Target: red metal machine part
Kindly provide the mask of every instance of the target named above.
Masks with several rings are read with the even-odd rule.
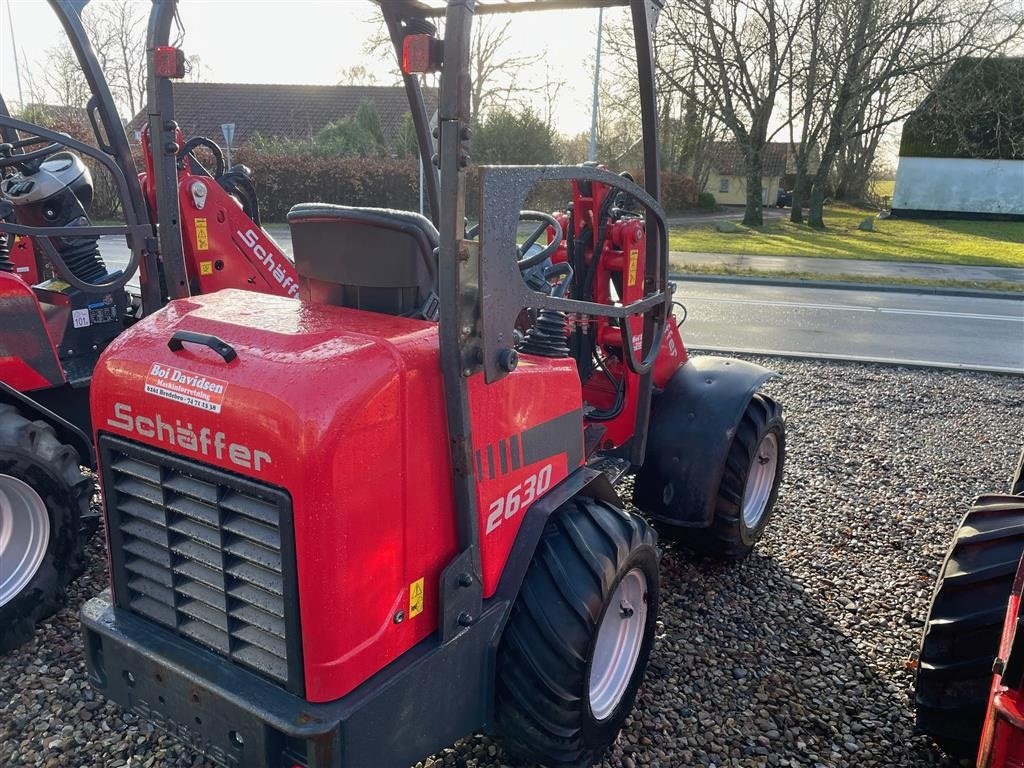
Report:
[[[1024,764],[1024,692],[1022,688],[1021,670],[1024,665],[1024,629],[1021,625],[1021,600],[1024,589],[1024,559],[1018,567],[1008,605],[997,659],[995,664],[991,691],[977,759],[977,768],[1021,768]]]
[[[557,214],[567,237],[575,237],[576,247],[583,250],[581,262],[593,271],[590,300],[607,305],[632,303],[645,297],[644,279],[647,249],[643,220],[637,216],[612,220],[601,212],[602,203],[617,190],[598,182],[585,185],[572,182],[573,215]],[[611,418],[593,419],[585,413],[585,421],[605,429],[597,447],[605,451],[623,445],[633,434],[641,377],[625,364],[622,352],[622,333],[608,317],[576,317],[570,318],[570,331],[577,329],[594,339],[601,362],[583,383],[583,399],[593,409],[614,414]],[[671,322],[666,328],[663,342],[654,366],[652,379],[655,387],[663,388],[680,366],[686,363],[688,356],[677,326]],[[626,320],[631,326],[634,350],[638,352],[642,329],[642,317]],[[551,260],[563,264],[569,258],[564,241]],[[597,264],[593,266],[595,250],[600,248]]]
[[[212,177],[194,173],[188,160],[178,163],[177,184],[184,260],[192,295],[205,294],[225,288],[237,288],[294,297],[298,291],[298,279],[293,264],[270,236],[247,215],[237,200]],[[146,171],[140,174],[140,181],[151,212],[157,211],[156,189],[154,183],[154,163],[148,125],[141,132]],[[176,129],[176,144],[184,147],[184,135]]]
[[[14,273],[31,285],[40,282],[41,272],[38,258],[31,239],[27,237],[16,237],[13,242],[9,256],[14,268]]]

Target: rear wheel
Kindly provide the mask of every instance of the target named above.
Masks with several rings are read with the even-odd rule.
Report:
[[[59,442],[52,428],[44,422],[26,420],[12,406],[0,405],[0,651],[10,650],[30,639],[37,622],[55,613],[66,601],[66,586],[82,569],[84,558],[81,522],[87,513],[94,483],[81,472],[77,451]]]
[[[745,410],[729,450],[715,502],[714,514],[709,528],[676,533],[696,548],[719,557],[738,560],[748,556],[762,536],[773,511],[782,477],[785,457],[785,425],[781,407],[774,399],[756,392]]]
[[[538,764],[555,767],[589,765],[611,746],[630,711],[645,671],[653,640],[658,608],[658,557],[655,534],[643,520],[604,502],[578,496],[559,509],[548,523],[499,646],[497,674],[497,725],[508,752]]]
[[[955,756],[970,757],[977,752],[993,675],[992,666],[997,654],[1012,586],[1024,548],[1024,498],[1002,494],[981,496],[961,521],[938,577],[921,644],[916,681],[917,725],[945,750]]]

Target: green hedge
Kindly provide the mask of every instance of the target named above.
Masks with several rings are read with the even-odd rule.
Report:
[[[419,205],[419,169],[417,160],[382,158],[347,157],[329,157],[295,154],[268,154],[240,148],[233,159],[248,166],[253,170],[263,217],[271,221],[282,221],[293,205],[306,202],[321,202],[355,206],[388,207],[415,211]]]

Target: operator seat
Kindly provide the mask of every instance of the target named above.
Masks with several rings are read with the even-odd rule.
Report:
[[[437,307],[436,293],[438,232],[431,222],[422,215],[408,211],[314,203],[304,203],[292,207],[287,216],[291,231],[295,264],[300,280],[299,296],[302,300],[400,316],[420,316],[435,320]]]

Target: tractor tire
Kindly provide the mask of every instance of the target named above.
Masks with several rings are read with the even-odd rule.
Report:
[[[1024,499],[1011,495],[993,494],[980,497],[962,519],[943,564],[935,587],[921,643],[916,680],[917,726],[947,752],[955,756],[970,758],[977,752],[993,677],[992,665],[997,655],[1012,586],[1024,548]]]
[[[84,539],[81,523],[87,516],[94,483],[80,468],[78,452],[59,442],[51,426],[41,421],[28,421],[12,406],[0,404],[0,652],[6,652],[28,641],[33,635],[36,623],[55,613],[66,603],[66,587],[84,568]]]
[[[632,708],[646,668],[653,641],[659,603],[658,553],[655,533],[644,520],[607,503],[578,496],[558,509],[547,524],[500,642],[497,661],[496,724],[504,746],[511,755],[550,768],[589,766],[611,746]]]
[[[1024,495],[1024,451],[1022,449],[1015,472],[1011,481],[1011,488],[1010,493],[1016,495]]]
[[[772,514],[783,475],[785,456],[785,425],[781,407],[773,398],[755,392],[743,415],[729,450],[715,501],[715,507],[711,525],[705,529],[685,529],[669,532],[673,538],[679,538],[694,548],[707,554],[727,560],[741,560],[748,556],[762,536]]]

